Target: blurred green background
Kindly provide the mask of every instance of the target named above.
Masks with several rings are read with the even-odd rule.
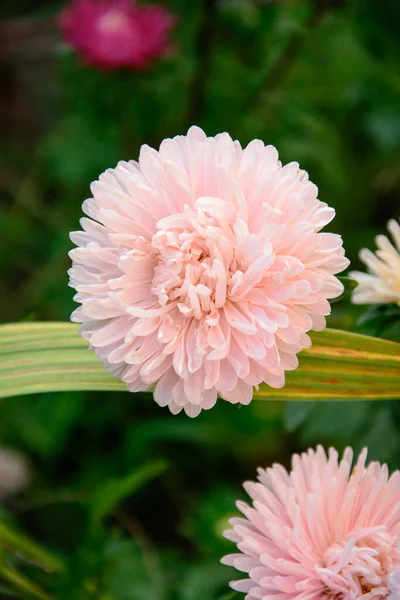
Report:
[[[400,3],[396,0],[258,0],[169,0],[163,3],[177,15],[173,54],[144,72],[124,71],[107,72],[85,66],[63,43],[53,20],[63,5],[55,1],[3,0],[0,9],[0,120],[2,129],[0,155],[0,321],[67,320],[73,309],[72,290],[67,287],[69,232],[78,228],[82,202],[89,194],[89,182],[121,159],[136,158],[142,142],[157,146],[163,138],[185,132],[190,124],[199,124],[210,136],[225,130],[244,145],[255,137],[277,146],[283,162],[297,160],[319,187],[320,197],[338,211],[332,229],[341,233],[353,267],[361,267],[356,256],[361,246],[374,247],[374,234],[384,231],[388,218],[400,216]],[[147,394],[65,393],[7,399],[0,405],[0,445],[22,452],[30,466],[29,487],[0,501],[0,520],[22,531],[61,558],[65,566],[59,575],[49,575],[10,553],[0,554],[1,561],[59,600],[216,600],[228,593],[227,582],[237,574],[219,564],[220,557],[234,548],[221,537],[237,498],[244,497],[241,481],[255,477],[255,469],[277,460],[288,465],[291,453],[315,444],[369,446],[371,458],[388,461],[391,467],[400,465],[400,412],[398,403],[281,403],[256,401],[241,409],[223,402],[193,420],[158,407]],[[329,325],[347,329],[356,329],[357,310],[347,300],[336,304]],[[33,592],[8,583],[0,565],[0,598],[31,598]]]

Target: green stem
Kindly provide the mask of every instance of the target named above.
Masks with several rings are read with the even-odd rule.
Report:
[[[45,571],[50,572],[63,570],[63,566],[60,560],[21,533],[18,533],[14,531],[4,523],[0,523],[0,546],[40,567]]]
[[[216,15],[218,0],[205,0],[197,40],[196,55],[198,64],[193,77],[189,94],[189,100],[187,118],[187,126],[195,124],[199,124],[204,114],[206,102],[206,92],[209,75],[211,69],[212,49],[212,45],[214,34],[214,24]]]
[[[252,107],[258,104],[265,92],[271,95],[278,89],[292,67],[296,58],[299,54],[302,48],[304,41],[310,32],[319,26],[321,22],[327,15],[335,5],[331,0],[316,0],[314,7],[310,15],[303,25],[301,29],[296,31],[289,41],[286,47],[269,69],[260,78],[257,84],[244,102],[243,110],[248,110]]]

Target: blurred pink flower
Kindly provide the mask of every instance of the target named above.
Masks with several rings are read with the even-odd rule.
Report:
[[[91,188],[94,197],[84,201],[83,209],[90,218],[80,220],[84,231],[72,233],[70,238],[79,247],[71,252],[70,285],[78,291],[74,299],[82,305],[71,315],[74,321],[82,323],[81,333],[109,369],[126,383],[130,391],[144,390],[156,384],[153,397],[160,406],[167,406],[175,414],[183,410],[192,417],[214,405],[218,394],[229,402],[247,404],[252,400],[253,387],[265,382],[275,388],[285,384],[285,371],[298,367],[297,353],[312,344],[307,331],[323,329],[326,324],[324,316],[330,313],[329,299],[339,296],[344,288],[334,275],[347,267],[340,235],[319,232],[334,216],[334,210],[317,199],[317,189],[295,162],[282,167],[275,148],[255,139],[244,149],[225,132],[209,139],[198,127],[192,127],[186,135],[163,141],[158,152],[147,146],[142,146],[139,162],[122,162],[113,170],[107,170]]]
[[[222,561],[248,574],[249,578],[231,583],[232,588],[247,594],[246,600],[381,600],[385,599],[400,600],[400,474],[397,470],[389,479],[387,466],[374,461],[365,467],[367,451],[361,453],[352,471],[353,451],[347,448],[339,464],[337,451],[331,448],[328,457],[321,446],[316,451],[310,450],[300,456],[294,455],[290,474],[280,464],[267,469],[259,469],[259,483],[247,482],[244,487],[252,499],[253,508],[240,501],[236,505],[246,518],[235,518],[230,521],[234,528],[226,533],[226,537],[236,543],[241,553],[226,556]]]
[[[138,6],[133,4],[131,0],[72,0],[62,13],[60,21],[60,25],[67,42],[84,57],[87,63],[107,69],[126,67],[141,69],[148,67],[152,60],[166,55],[170,50],[170,35],[174,20],[173,15],[160,4]]]

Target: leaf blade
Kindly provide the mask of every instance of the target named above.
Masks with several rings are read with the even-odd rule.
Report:
[[[63,570],[63,564],[59,559],[22,533],[15,530],[7,524],[2,521],[0,523],[0,546],[40,567],[47,572],[58,572]]]
[[[19,592],[30,598],[36,598],[40,600],[53,600],[53,597],[51,596],[44,590],[18,571],[17,570],[6,565],[0,560],[0,578],[14,587]]]
[[[342,331],[328,329],[311,334],[313,345],[299,354],[299,369],[287,373],[285,388],[274,389],[264,384],[253,394],[256,399],[287,400],[380,399],[395,399],[400,397],[400,344],[390,341]],[[81,391],[85,390],[108,391],[125,391],[125,385],[105,370],[100,360],[88,350],[87,342],[79,336],[76,325],[71,323],[35,323],[6,324],[0,326],[0,397],[11,397],[16,395],[58,391]]]
[[[136,492],[145,484],[165,471],[168,465],[163,461],[158,461],[147,464],[135,470],[127,476],[114,479],[107,482],[97,489],[90,504],[90,514],[92,522],[97,523],[101,522],[105,517],[109,515],[124,498]]]

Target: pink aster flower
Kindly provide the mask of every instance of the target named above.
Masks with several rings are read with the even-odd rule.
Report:
[[[275,148],[255,139],[244,149],[226,133],[209,138],[198,127],[192,127],[187,135],[164,140],[158,151],[146,146],[141,149],[139,162],[120,162],[115,169],[106,171],[91,187],[93,197],[84,202],[83,209],[90,218],[80,220],[84,231],[72,233],[71,239],[78,247],[70,253],[73,260],[69,284],[78,291],[74,299],[82,305],[73,313],[72,320],[82,323],[81,333],[109,369],[126,383],[130,391],[145,390],[155,385],[154,398],[159,405],[166,406],[175,414],[183,409],[191,417],[214,405],[218,395],[229,402],[247,404],[251,401],[254,386],[264,382],[273,387],[283,387],[286,371],[298,367],[297,352],[312,345],[307,331],[325,328],[325,316],[331,312],[328,299],[341,295],[343,287],[334,275],[348,266],[339,235],[319,232],[334,217],[334,210],[317,199],[317,189],[295,162],[282,167]]]
[[[321,446],[316,451],[310,450],[300,456],[294,455],[290,474],[280,464],[267,469],[259,469],[259,483],[248,482],[244,486],[252,500],[253,508],[242,502],[236,504],[245,517],[230,520],[233,527],[225,536],[236,543],[241,553],[227,556],[222,561],[248,574],[249,578],[231,583],[233,588],[246,594],[248,600],[400,600],[400,474],[397,470],[389,479],[387,466],[376,462],[365,465],[367,450],[361,453],[352,471],[353,452],[348,447],[339,463],[337,452],[332,448],[327,455]]]
[[[167,54],[171,48],[169,38],[174,19],[172,15],[161,5],[136,6],[129,0],[73,0],[62,13],[60,24],[66,40],[71,46],[81,53],[87,62],[108,69],[123,67],[129,67],[139,69],[146,68],[152,60]]]

